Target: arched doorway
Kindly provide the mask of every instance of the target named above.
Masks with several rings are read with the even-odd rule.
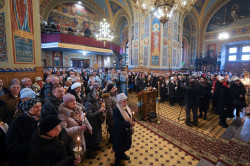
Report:
[[[192,14],[187,14],[184,19],[183,24],[183,29],[182,46],[182,67],[185,68],[190,68],[195,66],[193,66],[196,56],[196,49],[197,45],[196,43],[197,35],[196,22],[192,16],[190,15]]]
[[[188,60],[188,42],[186,38],[183,38],[182,41],[182,52],[181,50],[182,54],[182,67],[185,68],[189,65]]]

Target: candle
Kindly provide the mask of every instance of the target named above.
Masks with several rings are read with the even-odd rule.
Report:
[[[160,96],[160,82],[158,82],[158,96]]]
[[[132,112],[132,122],[134,118],[134,112]]]
[[[83,119],[85,123],[86,117],[86,113],[84,113],[84,119]]]
[[[80,145],[80,137],[77,137],[78,150],[78,154],[79,153]]]

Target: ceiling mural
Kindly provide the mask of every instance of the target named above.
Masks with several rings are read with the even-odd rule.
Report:
[[[197,1],[194,6],[197,10],[199,14],[200,14],[203,6],[205,2],[205,0],[197,0]]]
[[[240,0],[231,0],[225,5],[220,8],[213,16],[209,22],[206,31],[208,32],[212,31],[221,30],[225,28],[236,28],[234,27],[241,25],[239,26],[245,25],[250,23],[250,4],[248,1]],[[224,15],[225,17],[225,22],[224,19]]]
[[[111,1],[110,2],[109,0],[112,11],[112,12],[114,16],[118,10],[122,9],[122,7],[115,3]]]
[[[65,3],[59,5],[53,9],[52,10],[49,15],[48,20],[49,23],[53,22],[57,24],[60,23],[61,27],[66,27],[64,28],[71,26],[72,28],[76,28],[83,31],[88,27],[92,32],[93,33],[97,32],[98,31],[99,23],[99,17],[92,11],[86,7],[81,6],[77,4],[71,3]]]

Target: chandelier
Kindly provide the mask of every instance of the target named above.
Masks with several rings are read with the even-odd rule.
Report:
[[[170,17],[176,12],[180,12],[182,14],[187,11],[190,11],[195,3],[197,1],[195,0],[133,0],[135,7],[145,13],[146,12],[154,12],[154,14],[159,20],[163,24],[169,21]]]
[[[112,33],[111,32],[110,28],[110,24],[107,22],[105,18],[104,17],[103,21],[100,22],[100,25],[99,34],[96,34],[95,36],[97,40],[104,41],[104,46],[105,46],[107,41],[113,41],[114,37]]]
[[[227,40],[229,38],[229,34],[227,32],[223,32],[218,35],[219,40]],[[226,14],[226,5],[225,3],[224,17],[224,22],[223,23],[225,28],[226,24],[225,16]]]

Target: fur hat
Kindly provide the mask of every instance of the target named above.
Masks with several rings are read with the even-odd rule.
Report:
[[[40,77],[35,77],[35,81],[42,81],[42,78]]]
[[[28,88],[23,88],[20,92],[20,99],[27,98],[35,98],[36,96],[35,90],[34,92],[32,89]]]
[[[121,94],[118,94],[116,98],[117,98],[117,102],[119,102],[127,99],[127,96],[123,93],[119,93]]]
[[[51,115],[47,116],[41,120],[39,127],[40,131],[40,134],[43,135],[47,133],[53,129],[59,124],[60,124],[61,120],[56,116],[54,115]]]
[[[74,90],[76,88],[81,87],[81,83],[77,82],[75,83],[71,86],[71,90]]]
[[[75,96],[69,93],[67,93],[67,94],[63,96],[63,102],[66,104],[71,102],[76,101],[76,100]]]

